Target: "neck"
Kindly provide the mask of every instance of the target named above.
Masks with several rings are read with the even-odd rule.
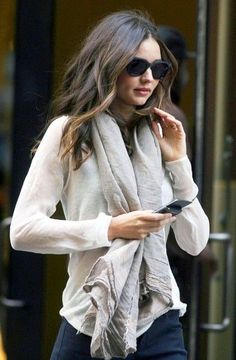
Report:
[[[111,110],[114,115],[117,116],[123,120],[128,123],[132,122],[133,118],[134,108],[133,106],[126,106],[115,101],[114,101],[110,107]]]

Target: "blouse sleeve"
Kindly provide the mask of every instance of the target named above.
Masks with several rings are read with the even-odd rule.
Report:
[[[61,220],[51,218],[55,211],[58,203],[61,199],[64,187],[67,179],[68,167],[60,158],[59,153],[59,149],[62,131],[66,121],[67,117],[62,117],[53,121],[47,130],[41,142],[33,159],[29,170],[21,190],[13,215],[10,231],[10,239],[13,248],[17,250],[29,251],[39,253],[63,254],[107,246],[111,246],[107,236],[108,228],[111,220],[110,216],[100,213],[96,219],[79,221]]]
[[[198,191],[197,185],[193,182],[191,164],[187,156],[179,160],[170,162],[166,162],[166,169],[168,172],[170,177],[175,199],[194,200],[191,204],[184,208],[182,212],[176,216],[176,221],[172,225],[177,243],[183,250],[192,255],[198,255],[206,246],[209,236],[209,222],[207,217],[197,198],[196,198]]]

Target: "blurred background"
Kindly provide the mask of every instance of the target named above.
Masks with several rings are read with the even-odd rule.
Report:
[[[14,206],[30,163],[30,150],[36,138],[45,125],[49,104],[55,94],[62,78],[65,64],[79,47],[81,41],[88,30],[98,19],[113,11],[135,8],[148,11],[160,27],[160,35],[178,59],[180,72],[172,94],[175,105],[172,110],[183,121],[188,134],[189,150],[195,179],[199,187],[199,198],[211,221],[211,233],[208,248],[195,259],[180,251],[170,238],[169,252],[170,262],[182,292],[182,299],[189,302],[188,310],[183,319],[184,334],[190,360],[236,360],[235,332],[236,320],[236,309],[235,305],[236,289],[234,276],[236,267],[236,223],[234,218],[236,211],[236,173],[235,150],[236,126],[235,122],[236,106],[236,21],[236,2],[232,0],[149,0],[145,1],[137,0],[49,0],[45,1],[31,0],[0,0],[0,7],[0,360],[45,360],[49,358],[60,320],[58,313],[61,306],[61,295],[66,279],[66,256],[39,255],[13,251],[9,244],[9,227]],[[56,215],[61,216],[60,207]]]

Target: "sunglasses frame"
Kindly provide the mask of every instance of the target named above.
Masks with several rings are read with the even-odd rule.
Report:
[[[153,78],[156,80],[162,80],[166,75],[170,69],[171,68],[171,64],[167,61],[159,59],[155,60],[151,63],[149,63],[146,59],[138,57],[134,57],[129,63],[126,67],[126,70],[129,76],[136,77],[143,75],[147,70],[149,68],[151,68]],[[144,71],[138,72],[140,73],[132,72],[132,66],[134,61],[139,61],[145,65]],[[162,73],[164,74],[157,77],[153,75],[155,75],[153,69],[156,65],[157,67],[159,63],[166,66],[166,69],[163,69]]]

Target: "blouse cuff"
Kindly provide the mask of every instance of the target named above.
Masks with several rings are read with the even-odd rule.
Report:
[[[183,158],[173,161],[165,162],[165,166],[171,180],[173,188],[175,198],[180,199],[192,201],[196,197],[198,193],[198,189],[197,185],[193,181],[191,164],[187,156],[184,156]]]
[[[106,246],[110,247],[112,242],[108,239],[108,229],[110,225],[112,217],[112,216],[107,215],[104,213],[100,213],[97,219],[97,227],[96,231],[97,235],[97,239],[98,243],[105,244],[102,246]]]

